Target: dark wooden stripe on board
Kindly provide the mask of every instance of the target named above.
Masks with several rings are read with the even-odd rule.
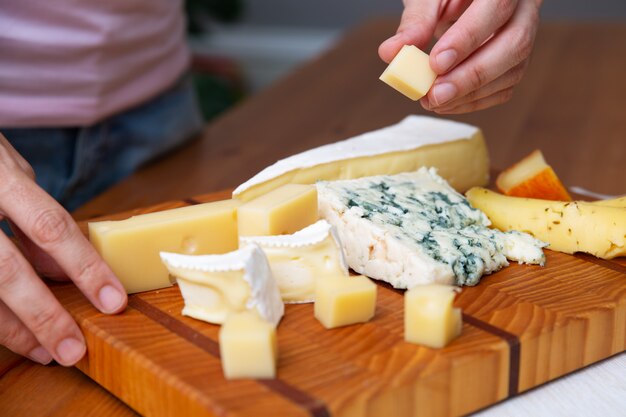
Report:
[[[184,323],[160,310],[139,297],[138,295],[131,295],[128,300],[128,305],[160,325],[217,358],[220,358],[219,343],[198,332]],[[330,413],[322,401],[295,387],[279,379],[258,379],[257,382],[261,384],[290,401],[307,410],[312,417],[330,417]]]
[[[576,253],[573,255],[577,258],[587,262],[592,263],[611,270],[625,274],[626,274],[626,266],[621,265],[612,261],[599,258],[592,255],[580,253]]]
[[[519,390],[520,357],[520,342],[518,337],[511,333],[497,327],[489,323],[467,314],[463,313],[463,321],[502,339],[506,341],[510,348],[509,359],[509,376],[508,397],[512,397],[518,394]]]

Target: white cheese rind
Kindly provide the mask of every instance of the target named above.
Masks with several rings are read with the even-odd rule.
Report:
[[[396,124],[356,136],[349,139],[318,147],[283,159],[266,168],[236,188],[233,193],[234,198],[250,188],[270,180],[293,170],[311,167],[331,162],[355,158],[371,156],[387,153],[412,150],[425,146],[444,143],[461,139],[470,139],[480,130],[476,127],[458,122],[425,116],[417,115],[411,115]]]
[[[315,297],[315,284],[316,280],[327,276],[348,275],[348,267],[343,253],[343,249],[334,227],[325,220],[321,220],[291,235],[259,236],[240,236],[240,248],[251,244],[258,245],[265,252],[284,301],[288,303],[300,303],[313,302]]]
[[[487,228],[489,221],[483,213],[471,207],[465,198],[453,189],[431,169],[423,168],[415,172],[388,176],[378,176],[359,179],[317,183],[320,215],[336,227],[349,265],[356,272],[388,282],[396,288],[411,288],[417,285],[431,283],[466,285],[476,285],[482,275],[497,271],[508,264],[506,254],[527,262],[542,263],[544,258],[539,245],[532,238],[523,240],[517,235],[508,236],[496,230]],[[533,253],[526,257],[518,253],[518,248],[525,248],[529,246],[533,248]],[[505,251],[507,243],[510,249]]]
[[[263,252],[257,245],[251,244],[242,249],[221,255],[185,255],[173,253],[161,252],[160,257],[172,275],[176,277],[182,285],[181,279],[190,281],[201,286],[206,283],[198,272],[213,273],[243,271],[242,277],[249,288],[249,296],[245,305],[247,310],[255,311],[264,319],[276,326],[284,314],[284,307],[278,287],[273,277],[267,258]],[[211,296],[207,298],[207,303],[211,302],[211,298],[216,296],[215,292],[219,293],[219,291],[212,291]],[[195,317],[204,319],[206,317]]]

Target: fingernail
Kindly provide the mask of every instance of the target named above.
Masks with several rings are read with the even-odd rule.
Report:
[[[442,84],[437,84],[433,87],[432,92],[433,98],[436,106],[440,106],[453,99],[457,95],[457,90],[454,84],[448,83],[440,83]]]
[[[423,108],[427,110],[431,110],[431,107],[430,102],[428,98],[428,96],[425,96],[420,99],[420,102]]]
[[[106,285],[100,289],[99,294],[99,299],[102,306],[104,312],[109,313],[117,311],[120,308],[124,301],[124,298],[121,292],[116,288],[110,285]]]
[[[46,365],[52,361],[52,357],[48,351],[44,348],[42,346],[38,346],[29,352],[28,357],[34,361],[44,365]]]
[[[60,342],[57,346],[56,352],[60,359],[63,365],[73,365],[81,359],[84,354],[86,349],[85,345],[78,340],[74,338],[66,338]]]
[[[441,73],[448,71],[456,61],[457,57],[457,54],[455,50],[450,49],[442,52],[436,55],[436,62],[439,68]]]

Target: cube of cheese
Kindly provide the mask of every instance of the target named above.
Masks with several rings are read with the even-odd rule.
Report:
[[[253,312],[276,326],[284,314],[284,307],[277,284],[273,278],[267,259],[261,249],[256,245],[250,245],[242,249],[221,255],[211,255],[193,256],[162,252],[161,257],[169,272],[177,279],[185,304],[182,314],[212,323],[223,324],[231,315],[248,310]]]
[[[429,62],[429,55],[412,45],[404,45],[382,74],[379,79],[409,98],[415,101],[426,95],[432,86],[437,76],[437,75],[431,68]]]
[[[291,235],[240,237],[240,247],[245,247],[250,244],[258,244],[266,255],[275,278],[280,290],[283,301],[287,303],[301,303],[315,301],[315,281],[327,277],[348,276],[348,269],[338,237],[333,227],[327,221],[321,220]]]
[[[375,284],[364,275],[351,277],[339,276],[317,280],[314,310],[315,316],[325,328],[333,328],[358,323],[367,322],[374,316],[375,312],[377,289]]]
[[[315,186],[298,184],[288,184],[272,190],[268,193],[241,205],[237,210],[239,236],[257,236],[291,234],[313,223],[318,219],[317,208],[317,192]]]
[[[172,286],[168,273],[159,256],[159,251],[165,251],[188,254],[219,254],[235,250],[238,246],[238,240],[236,216],[236,209],[241,203],[237,200],[226,200],[134,216],[126,220],[93,222],[88,224],[90,241],[123,284],[128,293],[132,293]]]
[[[430,284],[415,287],[407,291],[404,298],[404,319],[405,341],[434,348],[444,347],[461,333],[462,323],[461,310],[452,306],[458,287],[436,284]]]
[[[230,317],[219,330],[219,345],[223,371],[226,379],[243,378],[274,378],[276,374],[276,364],[278,356],[278,347],[275,326],[250,312],[241,312]]]

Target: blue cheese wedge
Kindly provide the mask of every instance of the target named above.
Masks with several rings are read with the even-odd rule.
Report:
[[[473,186],[486,184],[489,177],[488,153],[481,130],[474,126],[449,120],[425,116],[411,115],[396,124],[362,134],[345,140],[315,148],[278,161],[260,172],[234,190],[233,197],[243,201],[248,201],[285,184],[313,184],[319,180],[333,180],[352,179],[374,175],[391,174],[414,171],[423,166],[436,167],[441,176],[447,179],[456,190],[464,191]]]
[[[315,298],[315,286],[316,280],[328,277],[335,278],[342,275],[348,276],[348,269],[338,237],[333,227],[326,220],[321,220],[293,234],[287,235],[263,236],[248,237],[240,236],[240,247],[245,247],[252,244],[258,245],[265,253],[281,293],[283,301],[287,303],[300,303],[313,302]]]
[[[161,258],[171,275],[175,277],[180,288],[185,304],[182,313],[193,318],[221,325],[233,314],[245,311],[250,311],[275,326],[277,325],[284,313],[284,307],[277,284],[274,279],[265,254],[257,245],[252,244],[242,249],[221,255],[186,255],[164,252],[160,253]]]
[[[545,258],[542,249],[546,244],[520,232],[505,233],[489,228],[490,222],[482,212],[470,206],[465,197],[458,193],[431,168],[422,168],[415,172],[388,176],[376,176],[359,179],[317,183],[320,215],[337,229],[349,266],[358,273],[387,282],[396,288],[410,288],[422,284],[434,283],[464,285],[477,285],[482,275],[497,271],[508,264],[507,258],[523,263],[544,264]]]

